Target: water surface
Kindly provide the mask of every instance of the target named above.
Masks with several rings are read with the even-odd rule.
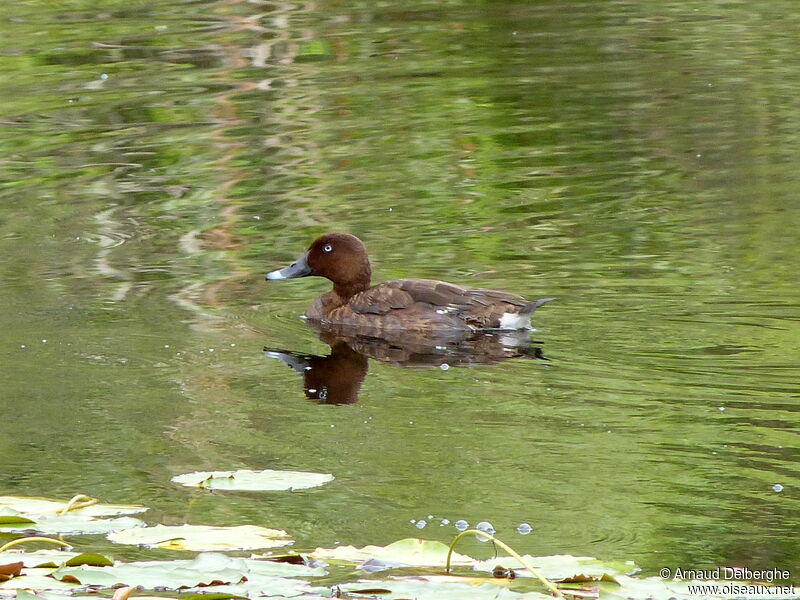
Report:
[[[335,544],[382,544],[414,535],[449,541],[457,530],[439,520],[492,521],[499,537],[522,552],[635,560],[651,575],[661,566],[696,568],[734,565],[797,570],[800,340],[797,270],[799,221],[797,12],[792,2],[530,2],[272,2],[71,2],[7,2],[0,10],[0,254],[1,380],[0,492],[64,497],[83,492],[109,501],[147,503],[152,523],[258,524],[288,529],[301,549]],[[264,283],[262,274],[295,258],[317,234],[345,230],[366,241],[377,280],[413,275],[558,299],[537,312],[535,338],[545,359],[518,359],[467,368],[403,368],[371,359],[354,404],[318,404],[305,395],[301,376],[261,352],[264,346],[324,357],[332,351],[298,317],[328,283],[314,279]],[[334,473],[337,480],[321,489],[291,494],[198,495],[168,483],[171,476],[197,469],[295,469]],[[477,542],[464,551],[487,557],[492,551]],[[515,532],[523,521],[535,529],[528,537]]]

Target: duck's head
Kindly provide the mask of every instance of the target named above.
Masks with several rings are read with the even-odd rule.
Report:
[[[341,296],[346,297],[367,289],[371,278],[371,269],[365,246],[357,237],[349,234],[330,233],[319,237],[312,243],[307,252],[290,265],[266,274],[266,280],[284,280],[310,276],[322,276],[333,282],[335,291]]]

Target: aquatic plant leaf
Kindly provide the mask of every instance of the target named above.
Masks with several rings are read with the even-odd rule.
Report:
[[[14,576],[18,576],[20,572],[24,565],[23,561],[18,561],[11,563],[0,563],[0,576],[8,576],[9,578]]]
[[[116,564],[110,567],[98,567],[85,565],[77,567],[63,567],[53,572],[52,576],[59,580],[75,580],[84,586],[88,585],[107,587],[118,585],[141,586],[147,589],[161,588],[178,589],[214,583],[237,583],[245,577],[241,559],[232,558],[221,554],[208,553],[199,555],[193,560],[159,561],[150,561]]]
[[[296,579],[259,575],[248,576],[247,580],[236,584],[207,586],[200,588],[191,588],[187,591],[223,593],[239,597],[257,598],[265,596],[274,597],[293,597],[303,595],[305,600],[305,595],[310,593],[329,594],[329,587],[313,587],[307,582],[301,579]]]
[[[29,518],[34,518],[38,516],[53,516],[67,507],[69,501],[64,501],[35,497],[0,496],[0,512],[5,508],[9,508]],[[97,503],[87,507],[70,510],[68,514],[89,517],[100,517],[117,516],[141,513],[148,510],[146,506],[136,505],[117,505]]]
[[[249,525],[232,527],[198,526],[193,525],[171,526],[158,525],[153,527],[139,528],[113,532],[106,538],[115,543],[138,545],[150,548],[160,548],[178,550],[208,551],[249,550],[276,547],[294,543],[285,531]]]
[[[147,589],[163,588],[172,589],[193,589],[236,596],[281,595],[294,589],[297,595],[311,590],[309,584],[301,579],[288,579],[292,577],[320,576],[325,574],[324,569],[314,569],[305,566],[237,558],[218,553],[203,553],[191,560],[147,561],[127,563],[118,563],[110,567],[64,567],[53,572],[53,578],[79,581],[81,585],[109,587],[121,584],[131,586],[141,586]]]
[[[359,549],[352,546],[340,546],[332,549],[318,548],[309,555],[313,557],[359,563],[363,565],[372,560],[377,560],[387,565],[391,565],[395,567],[420,566],[444,566],[449,546],[441,542],[412,538],[408,538],[391,543],[384,547],[370,545]],[[475,559],[454,552],[451,557],[451,563],[457,565],[471,565],[475,563]]]
[[[327,571],[321,566],[310,566],[303,564],[295,564],[286,562],[263,560],[243,559],[248,573],[248,579],[251,579],[255,576],[261,576],[272,577],[276,576],[285,577],[317,577],[326,575]]]
[[[21,561],[10,563],[5,563],[0,562],[0,582],[10,579],[19,575],[24,565],[25,564]]]
[[[707,580],[702,581],[676,580],[667,580],[657,577],[638,578],[621,575],[617,577],[619,585],[601,583],[601,597],[605,600],[626,600],[632,598],[645,598],[655,600],[670,600],[676,598],[687,598],[698,597],[697,592],[690,594],[689,586],[699,584],[707,586],[708,591],[701,596],[704,600],[729,600],[733,597],[731,593],[723,595],[722,591],[729,588],[735,582]],[[783,600],[800,599],[800,593],[796,592],[792,594],[776,596]],[[713,594],[709,592],[715,585],[719,593]],[[570,590],[564,589],[565,593],[570,594]],[[758,597],[768,597],[766,594]]]
[[[22,561],[25,568],[44,567],[56,568],[62,565],[71,558],[79,556],[81,553],[68,551],[45,549],[38,550],[31,552],[27,552],[16,547],[16,548],[0,553],[0,564],[8,562]]]
[[[3,525],[1,530],[5,532],[18,533],[35,533],[45,535],[78,535],[107,533],[112,531],[144,527],[145,523],[138,519],[131,517],[122,517],[107,519],[96,518],[86,515],[69,513],[64,515],[59,515],[35,517],[35,522]]]
[[[17,511],[9,507],[0,507],[0,528],[10,524],[31,523],[35,522],[34,520],[21,514]]]
[[[101,566],[109,566],[113,565],[113,561],[102,555],[93,553],[83,553],[68,559],[64,564],[64,566],[78,566],[82,565]]]
[[[590,557],[579,557],[568,555],[540,556],[536,557],[527,555],[522,557],[535,569],[546,578],[554,582],[570,581],[577,582],[608,580],[614,581],[617,575],[639,571],[633,562],[611,562],[603,561]],[[491,572],[498,566],[514,570],[516,576],[527,577],[533,577],[518,560],[510,556],[499,556],[490,560],[475,562],[474,570]]]
[[[316,487],[333,480],[334,475],[309,472],[265,470],[256,471],[252,470],[195,472],[173,477],[172,481],[188,487],[197,487],[214,490],[243,491],[289,491]]]
[[[344,591],[355,594],[360,592],[369,596],[371,591],[378,589],[390,590],[388,594],[381,593],[379,598],[389,600],[413,598],[417,600],[484,600],[488,598],[495,600],[552,600],[552,596],[537,592],[516,592],[483,580],[477,585],[459,582],[446,582],[432,581],[428,578],[422,577],[405,577],[391,580],[363,580],[353,583],[342,584],[338,586]]]
[[[215,593],[200,593],[194,594],[186,593],[181,596],[181,600],[233,600],[241,598],[246,600],[246,596],[242,596],[226,593]],[[140,596],[136,596],[136,600],[139,600]],[[209,588],[201,588],[205,590]],[[163,598],[159,598],[159,600],[163,600]]]
[[[15,594],[18,589],[41,591],[45,590],[66,591],[74,589],[79,586],[74,583],[59,581],[48,576],[53,572],[53,568],[24,568],[19,577],[15,577],[5,582],[0,582],[0,596]]]

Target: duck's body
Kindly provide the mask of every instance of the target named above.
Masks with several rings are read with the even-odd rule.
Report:
[[[513,330],[530,328],[530,319],[536,308],[551,299],[544,299],[531,302],[518,295],[492,290],[470,288],[440,281],[421,279],[405,279],[386,282],[370,287],[371,270],[364,244],[357,238],[347,234],[327,234],[314,241],[306,254],[288,267],[268,273],[266,278],[272,280],[289,279],[313,275],[326,277],[333,282],[334,288],[314,301],[306,314],[310,320],[387,331],[401,330],[423,332],[436,332],[458,330],[472,331],[488,329]]]

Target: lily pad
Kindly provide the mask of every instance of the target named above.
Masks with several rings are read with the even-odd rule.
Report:
[[[21,576],[0,583],[0,595],[8,595],[15,590],[23,589],[40,591],[43,590],[49,590],[66,591],[74,589],[79,586],[73,583],[58,581],[49,576],[53,572],[53,568],[26,568],[21,571]]]
[[[243,595],[242,591],[257,591],[261,594],[276,593],[272,588],[287,589],[302,589],[301,594],[310,588],[303,580],[290,580],[285,577],[321,576],[325,574],[325,570],[284,563],[270,563],[232,557],[217,553],[202,553],[192,560],[148,561],[116,564],[110,567],[64,567],[53,572],[53,577],[60,580],[77,581],[82,585],[109,587],[121,584],[132,586],[141,586],[147,589],[164,588],[176,590],[201,586],[203,591]],[[240,585],[239,591],[234,591],[230,586]]]
[[[144,527],[145,523],[138,519],[131,517],[122,517],[107,519],[96,518],[86,515],[69,513],[64,515],[58,515],[35,517],[35,521],[31,522],[5,524],[0,526],[0,531],[7,533],[36,533],[46,535],[72,535],[101,534],[113,531]]]
[[[236,584],[219,585],[196,588],[191,588],[187,591],[203,592],[203,599],[206,593],[222,594],[250,598],[257,598],[266,596],[273,597],[286,597],[305,596],[310,593],[329,594],[329,587],[314,587],[302,579],[294,579],[281,577],[258,575],[252,576],[248,575],[247,580]]]
[[[349,593],[390,600],[413,598],[417,600],[484,600],[488,598],[495,600],[552,600],[552,596],[537,592],[515,592],[491,583],[483,582],[477,585],[458,582],[436,582],[424,577],[405,577],[396,579],[382,580],[363,580],[353,583],[342,584],[339,588]],[[382,591],[379,596],[375,596],[378,590]]]
[[[0,496],[0,514],[7,514],[2,510],[6,508],[12,509],[15,513],[35,520],[35,516],[53,516],[67,508],[69,501],[65,501],[34,497]],[[137,514],[148,510],[146,506],[136,505],[117,505],[97,503],[88,506],[70,510],[69,514],[96,518],[101,517]]]
[[[0,582],[8,580],[14,577],[19,576],[22,569],[24,565],[22,561],[15,561],[17,562],[7,563],[0,562]]]
[[[0,552],[0,564],[19,561],[23,562],[24,567],[29,568],[39,567],[44,568],[48,567],[55,568],[64,564],[69,560],[80,555],[80,553],[67,551],[58,550],[44,549],[28,552],[16,548],[4,552]]]
[[[722,590],[729,589],[734,582],[730,581],[696,580],[692,581],[666,580],[656,577],[639,578],[623,576],[619,576],[620,587],[612,586],[602,589],[601,595],[604,600],[626,600],[630,598],[646,598],[650,600],[670,600],[676,598],[703,598],[703,600],[730,600],[733,596],[730,592],[724,595]],[[800,599],[800,591],[795,587],[795,593],[777,595],[759,594],[752,597],[764,598],[773,597],[783,600]],[[700,596],[696,592],[690,594],[689,586],[704,585],[707,591]],[[712,588],[716,588],[718,593],[711,593]],[[742,582],[736,585],[744,585]],[[571,593],[565,589],[565,593]]]
[[[7,507],[3,508],[0,508],[0,527],[3,527],[7,525],[14,525],[26,523],[35,523],[33,519],[23,516],[16,511]]]
[[[359,549],[352,546],[340,546],[333,549],[318,548],[311,553],[311,557],[359,563],[361,567],[371,561],[379,561],[390,567],[405,567],[444,566],[449,546],[441,542],[412,538],[408,538],[391,543],[384,547],[370,545]],[[451,564],[458,565],[471,565],[475,563],[475,559],[454,552],[451,557]]]
[[[535,557],[527,554],[524,559],[543,576],[554,582],[569,581],[598,581],[602,579],[614,581],[617,575],[631,573],[639,570],[633,562],[606,562],[590,557],[577,557],[569,555],[539,556]],[[517,576],[528,577],[532,576],[516,558],[509,556],[499,556],[490,560],[475,562],[474,570],[491,572],[498,566],[513,569]]]
[[[160,548],[176,550],[210,551],[250,550],[275,547],[293,544],[292,540],[285,531],[248,525],[235,527],[196,526],[192,525],[171,526],[158,525],[153,527],[132,529],[111,533],[106,538],[116,543],[137,545],[152,548]]]
[[[172,481],[188,487],[197,487],[213,490],[244,491],[289,491],[316,487],[333,480],[334,475],[309,472],[265,470],[258,471],[250,470],[195,472],[173,477]]]

